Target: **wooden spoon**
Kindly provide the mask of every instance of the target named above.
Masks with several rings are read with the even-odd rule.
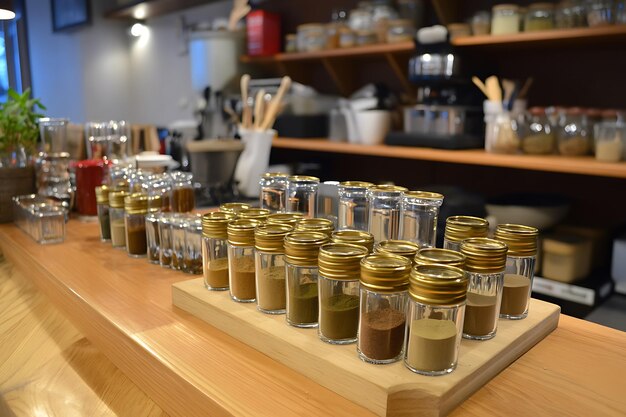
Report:
[[[260,89],[257,93],[255,98],[254,107],[254,129],[256,130],[260,129],[263,118],[263,115],[265,107],[265,89]]]
[[[498,102],[502,102],[502,93],[498,79],[496,76],[491,76],[486,79],[485,85],[488,92],[488,99],[492,101]]]
[[[521,99],[525,98],[528,92],[528,91],[533,83],[534,79],[531,77],[529,77],[525,82],[523,86],[520,90],[518,96],[519,99]]]
[[[488,92],[485,85],[477,76],[473,76],[472,78],[472,82],[476,85],[487,98],[488,100],[489,98]]]
[[[228,27],[228,31],[235,31],[238,21],[247,15],[251,11],[251,7],[247,4],[249,0],[233,0],[233,6],[230,13]]]
[[[250,75],[245,74],[241,77],[240,86],[241,90],[242,108],[242,127],[248,129],[252,127],[252,117],[251,110],[248,103],[249,98],[248,93],[250,79]]]
[[[504,92],[504,99],[505,107],[507,107],[510,102],[514,92],[516,85],[515,87],[515,82],[507,79],[503,79],[502,84]]]
[[[281,83],[274,98],[270,102],[264,118],[262,123],[260,127],[261,130],[266,130],[270,128],[273,124],[280,108],[282,100],[284,96],[287,92],[291,86],[291,78],[287,76],[284,76],[281,81]]]

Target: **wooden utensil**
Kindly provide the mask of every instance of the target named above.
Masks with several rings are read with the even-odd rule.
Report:
[[[516,86],[514,81],[506,79],[502,79],[502,85],[504,92],[504,98],[503,102],[505,108],[508,108]]]
[[[252,115],[250,107],[248,101],[249,98],[248,93],[250,79],[250,75],[245,74],[241,77],[240,86],[241,90],[242,108],[242,127],[248,129],[252,127]]]
[[[251,7],[248,4],[248,0],[233,0],[233,6],[230,13],[228,27],[228,31],[235,31],[238,21],[247,15],[251,11]]]
[[[281,81],[281,83],[274,98],[270,102],[264,118],[262,123],[260,127],[261,130],[266,130],[270,128],[273,124],[280,108],[281,103],[284,96],[287,92],[291,86],[291,78],[287,76],[284,76]]]
[[[260,89],[257,93],[255,98],[254,107],[254,129],[256,130],[260,129],[263,118],[263,115],[265,107],[265,89]]]
[[[489,99],[489,95],[487,89],[485,85],[477,76],[473,76],[472,78],[472,82],[476,85],[487,98],[488,99]]]
[[[488,99],[491,101],[502,102],[502,92],[497,76],[491,76],[486,79],[485,85],[488,93]]]
[[[528,92],[534,81],[533,77],[528,77],[530,78],[527,78],[523,86],[520,90],[518,96],[519,99],[525,99]]]

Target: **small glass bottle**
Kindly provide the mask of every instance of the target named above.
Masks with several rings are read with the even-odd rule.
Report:
[[[310,176],[291,176],[288,180],[287,207],[287,211],[302,213],[306,217],[311,218],[315,217],[316,209],[317,192],[320,180],[318,178]]]
[[[496,229],[494,238],[506,244],[508,248],[502,298],[500,309],[500,317],[508,319],[523,319],[527,317],[533,282],[538,240],[538,229],[529,226],[510,224],[500,224]]]
[[[237,215],[240,211],[250,209],[251,207],[250,205],[246,203],[233,202],[231,203],[225,203],[220,205],[219,210],[219,211],[233,214]]]
[[[454,266],[464,270],[466,256],[459,252],[453,250],[436,248],[421,248],[414,257],[414,266],[422,265],[441,264]]]
[[[369,231],[368,224],[369,208],[367,196],[367,190],[375,185],[369,182],[353,181],[339,183],[338,193],[339,191],[338,216],[338,230],[350,229],[354,230]]]
[[[280,173],[266,173],[261,177],[260,184],[261,188],[260,197],[260,207],[263,209],[267,209],[272,213],[278,213],[286,211],[288,180],[288,174]]]
[[[97,212],[100,228],[100,237],[102,242],[107,242],[111,240],[110,218],[109,209],[109,186],[103,185],[95,188],[96,199],[97,207]]]
[[[170,199],[171,212],[184,213],[191,212],[195,206],[195,195],[193,185],[193,177],[191,173],[177,172],[172,175],[172,183]]]
[[[547,30],[553,29],[555,25],[555,11],[554,4],[548,3],[533,3],[529,5],[525,18],[524,32]]]
[[[378,185],[367,190],[367,194],[369,209],[368,223],[369,227],[369,231],[374,237],[375,242],[393,239],[398,239],[402,198],[407,189],[403,187],[388,185]]]
[[[437,224],[440,207],[443,203],[444,196],[438,193],[423,191],[410,191],[404,194],[402,201],[401,230],[399,239],[411,241],[417,243],[419,247],[435,247],[437,234]]]
[[[416,243],[408,241],[402,240],[387,240],[376,243],[374,247],[374,252],[384,254],[391,254],[405,257],[407,259],[412,263],[415,256],[420,248]]]
[[[529,109],[521,130],[522,149],[525,154],[553,154],[555,147],[555,137],[553,129],[548,119],[544,108],[538,107],[533,107]]]
[[[280,213],[270,214],[265,221],[269,224],[286,224],[291,226],[295,228],[295,227],[304,217],[303,213],[286,212],[284,213]]]
[[[169,178],[164,176],[162,176],[151,181],[147,185],[147,191],[149,199],[149,208],[154,209],[158,208],[162,212],[170,212],[170,202],[171,186]]]
[[[158,217],[159,245],[159,262],[160,266],[170,268],[172,265],[172,249],[173,245],[172,236],[172,230],[171,226],[172,220],[176,215],[172,213],[160,213]]]
[[[288,324],[297,327],[309,328],[318,326],[319,299],[318,294],[318,258],[319,248],[330,240],[327,235],[319,232],[293,232],[286,235],[284,240],[286,261],[286,286],[287,290],[286,319]]]
[[[497,240],[485,238],[468,238],[461,243],[461,251],[466,257],[465,270],[469,278],[465,319],[463,327],[463,338],[478,340],[487,340],[492,338],[496,335],[502,297],[505,270],[507,255],[507,245]]]
[[[125,217],[126,249],[129,256],[134,257],[146,257],[147,249],[146,228],[145,219],[148,209],[147,205],[148,196],[144,193],[134,193],[125,197],[124,201],[125,205]]]
[[[320,247],[318,261],[319,268],[318,285],[319,309],[319,320],[318,335],[322,341],[332,344],[347,344],[355,342],[357,338],[359,314],[359,292],[360,262],[368,253],[367,249],[362,246],[346,244],[329,243]]]
[[[369,253],[373,252],[374,244],[374,239],[372,234],[364,231],[358,230],[349,230],[345,230],[335,231],[331,233],[331,241],[334,243],[340,243],[353,244],[363,246],[367,248]]]
[[[255,270],[254,247],[254,232],[256,227],[261,224],[259,221],[251,219],[238,219],[229,223],[227,227],[228,241],[229,286],[231,299],[237,302],[248,303],[255,302],[256,298]]]
[[[147,243],[147,257],[149,262],[155,264],[159,264],[160,249],[159,220],[160,213],[156,211],[152,211],[149,207],[145,222]],[[148,198],[150,202],[150,197],[148,197]]]
[[[126,191],[114,191],[109,193],[109,211],[111,234],[111,239],[112,247],[126,249],[126,236],[124,214],[124,198],[130,194]]]
[[[235,220],[235,214],[223,212],[211,212],[202,216],[202,253],[204,282],[207,290],[223,291],[229,289],[228,260],[228,244],[227,226],[229,222]]]
[[[403,357],[405,342],[405,335],[407,296],[411,263],[405,258],[393,255],[374,254],[363,258],[361,262],[360,293],[359,327],[357,345],[357,351],[361,359],[366,362],[376,364],[385,364],[398,361]]]
[[[272,314],[285,314],[286,302],[284,240],[286,234],[293,230],[292,226],[281,224],[265,224],[257,227],[255,231],[255,257],[256,279],[256,291],[257,309],[263,313]]]
[[[297,231],[308,231],[324,233],[330,237],[330,235],[334,230],[334,225],[332,221],[327,219],[321,218],[305,218],[298,222],[294,229]]]
[[[410,299],[408,311],[406,330],[406,347],[404,361],[407,368],[414,372],[427,376],[442,375],[452,372],[457,366],[459,350],[466,306],[466,296],[468,285],[468,279],[463,270],[449,265],[420,265],[413,268],[410,275],[409,293]]]
[[[264,223],[270,213],[268,209],[251,208],[250,208],[239,211],[237,214],[237,219],[248,219],[255,220],[261,223]]]
[[[188,217],[182,213],[177,213],[169,219],[172,243],[171,250],[171,268],[175,270],[182,270],[183,268],[185,247],[185,225]]]
[[[488,221],[482,218],[470,216],[451,216],[446,219],[446,225],[444,237],[443,248],[456,251],[460,251],[460,246],[462,241],[468,238],[479,237],[487,237],[488,233],[489,225]]]
[[[567,108],[562,114],[559,123],[559,127],[557,130],[557,137],[559,153],[563,155],[572,156],[576,156],[585,155],[589,153],[591,146],[591,133],[589,129],[586,116],[581,108]]]
[[[187,273],[197,275],[201,275],[203,272],[202,255],[202,219],[200,215],[191,215],[185,224],[184,238],[185,242],[185,248],[183,266],[182,270]]]

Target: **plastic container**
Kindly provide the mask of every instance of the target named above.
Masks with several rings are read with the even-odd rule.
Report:
[[[588,239],[577,236],[564,234],[545,237],[543,243],[542,275],[547,278],[566,283],[570,283],[586,277],[589,273],[591,268],[592,242]]]

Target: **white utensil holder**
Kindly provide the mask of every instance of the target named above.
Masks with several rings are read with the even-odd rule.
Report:
[[[268,170],[272,141],[277,134],[276,130],[268,130],[262,131],[239,128],[239,133],[243,142],[245,147],[238,160],[234,175],[235,181],[237,181],[239,191],[243,196],[253,198],[258,197],[260,190],[260,186],[259,182],[262,175]]]

